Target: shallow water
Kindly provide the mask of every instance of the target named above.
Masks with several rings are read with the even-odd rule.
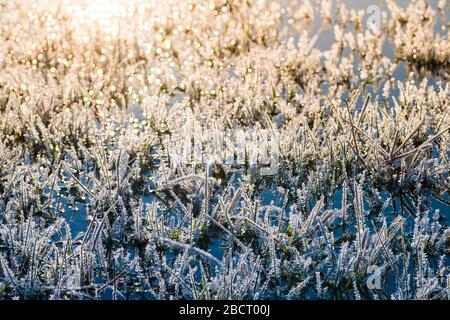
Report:
[[[253,218],[255,223],[260,222],[266,229],[261,231],[259,228],[250,228],[246,229],[249,224],[245,222],[241,225],[236,223],[237,228],[231,227],[229,233],[223,232],[223,230],[217,230],[209,224],[207,218],[202,216],[195,220],[195,212],[199,212],[194,210],[198,199],[204,204],[203,194],[193,200],[187,197],[192,195],[200,189],[187,189],[188,196],[183,193],[185,190],[168,187],[176,193],[179,191],[182,204],[176,197],[172,196],[164,189],[159,190],[160,184],[166,183],[165,169],[161,168],[167,164],[165,161],[169,157],[157,155],[156,149],[153,145],[150,149],[149,153],[159,160],[152,159],[149,165],[145,164],[142,168],[151,168],[143,174],[139,170],[133,173],[139,172],[139,178],[144,174],[143,190],[137,187],[137,191],[133,196],[133,200],[141,200],[144,205],[142,212],[135,205],[130,206],[135,212],[131,212],[124,210],[117,213],[117,215],[125,214],[130,215],[128,218],[130,225],[140,220],[133,220],[135,216],[132,215],[137,212],[142,213],[142,221],[151,216],[146,222],[150,225],[148,228],[153,230],[147,234],[156,239],[160,236],[174,241],[175,242],[181,239],[185,242],[179,244],[181,249],[175,245],[173,249],[169,244],[166,249],[161,250],[160,254],[167,260],[169,265],[181,255],[178,254],[184,250],[189,251],[188,246],[192,246],[208,252],[217,259],[225,262],[229,254],[238,256],[241,252],[235,248],[238,243],[242,239],[246,246],[254,245],[253,241],[259,242],[263,242],[258,249],[268,251],[275,240],[266,237],[266,233],[275,239],[277,236],[277,231],[282,231],[283,235],[278,234],[282,239],[285,235],[289,246],[297,246],[295,237],[306,237],[303,231],[297,234],[289,232],[291,227],[289,219],[303,216],[298,219],[303,219],[304,208],[306,208],[306,212],[310,212],[322,195],[317,194],[316,187],[317,181],[310,182],[303,171],[314,170],[322,170],[314,164],[304,166],[308,169],[301,168],[288,178],[294,179],[298,176],[301,182],[308,184],[305,188],[306,197],[300,196],[286,197],[286,191],[278,187],[284,183],[289,186],[294,186],[300,190],[289,190],[289,195],[293,195],[296,191],[303,192],[299,184],[287,182],[283,181],[283,172],[276,176],[268,178],[260,176],[257,170],[253,171],[254,167],[250,167],[245,170],[241,167],[237,169],[233,167],[233,175],[224,175],[224,180],[229,183],[230,190],[226,191],[224,185],[220,182],[216,185],[220,185],[209,195],[209,210],[221,210],[225,213],[220,217],[214,216],[215,212],[211,212],[211,217],[222,218],[221,222],[225,225],[232,224],[230,220],[237,221],[246,214],[245,218]],[[46,188],[43,193],[47,196],[53,197],[52,204],[50,209],[52,217],[62,216],[67,221],[71,228],[71,237],[80,239],[82,234],[87,231],[92,219],[96,220],[98,217],[88,216],[87,204],[89,199],[85,201],[80,196],[84,193],[74,181],[73,176],[63,173],[63,179],[57,183],[61,190],[60,195]],[[327,230],[333,236],[337,243],[341,243],[353,237],[359,230],[354,222],[357,215],[353,207],[352,198],[354,191],[348,190],[348,210],[349,214],[348,218],[349,224],[347,227],[342,223],[343,215],[341,215],[343,190],[339,185],[333,185],[336,189],[330,191],[328,186],[322,186],[323,183],[319,183],[321,190],[329,190],[324,192],[329,192],[333,191],[333,195],[324,195],[325,210],[332,211],[334,217],[332,221],[327,221],[329,230]],[[391,194],[383,190],[378,190],[380,193],[380,198],[372,208],[364,197],[363,202],[364,214],[369,217],[365,231],[369,230],[372,236],[376,233],[375,226],[370,226],[371,218],[374,217],[373,221],[385,220],[389,223],[402,214],[406,221],[405,231],[408,237],[411,235],[414,227],[414,220],[411,214],[403,208],[399,199],[395,199],[391,200]],[[126,131],[114,131],[117,129],[130,128],[134,125],[137,125],[137,121],[148,120],[148,109],[146,109],[138,103],[134,103],[128,109],[118,111],[116,122],[111,132],[118,137]],[[430,212],[424,212],[420,214],[430,217],[438,217],[435,213],[439,212],[441,217],[440,221],[443,226],[448,226],[450,217],[450,207],[434,198],[430,196],[420,199],[426,202],[430,202]],[[125,244],[122,252],[117,255],[123,259],[123,252],[132,259],[137,258],[141,251],[142,238],[136,237],[133,232],[130,242]],[[323,51],[329,50],[331,45],[334,41],[333,25],[323,28],[315,47]],[[233,214],[237,214],[229,219],[226,213],[225,206],[221,207],[222,203],[221,200],[227,201],[231,201],[239,188],[245,191],[248,186],[250,190],[249,195],[245,195],[248,199],[241,196],[233,208]],[[200,166],[191,168],[189,163],[186,167],[174,169],[169,179],[179,176],[188,176],[192,173],[201,173],[209,169]],[[406,63],[399,61],[394,74],[394,78],[403,82],[408,80],[410,71]],[[120,180],[121,175],[120,170],[122,167],[117,164],[121,159],[121,154],[117,156],[117,161],[113,151],[109,156],[108,170],[119,176],[113,181]],[[85,168],[80,175],[76,175],[87,189],[91,189],[93,183],[86,173],[93,171],[96,164],[86,164]],[[385,4],[380,1],[351,1],[347,0],[343,2],[352,8],[365,9],[371,5],[377,5],[384,6]],[[318,231],[316,239],[324,239],[324,243],[319,244],[324,246],[324,254],[327,255],[328,238],[327,233],[321,223],[321,218],[319,216],[317,228],[313,226]],[[380,92],[375,92],[372,85],[364,85],[365,91],[359,96],[356,107],[357,112],[363,103],[363,100],[367,93],[371,94],[372,98],[380,96]],[[392,62],[396,61],[394,45],[387,39],[383,45],[382,52],[384,56],[389,58]],[[174,101],[179,101],[184,97],[181,93],[168,98],[167,106],[162,103],[162,108],[171,109],[173,106]],[[321,26],[317,15],[309,34],[313,35],[317,33]],[[302,249],[303,258],[314,257],[314,253],[306,246]],[[427,75],[428,84],[436,88],[439,78]],[[113,296],[113,291],[108,289],[100,296],[104,299],[111,299]],[[324,96],[328,94],[329,86],[327,82],[321,85],[320,89]],[[399,89],[395,89],[391,92],[390,101],[393,105],[393,99],[399,97]],[[444,23],[439,18],[435,31],[440,33],[443,29]],[[388,203],[386,209],[382,212],[376,208],[380,202]],[[115,150],[123,147],[114,141],[107,146]],[[126,298],[135,299],[143,298],[139,292],[134,292],[131,296]],[[354,58],[353,65],[354,72],[358,72],[358,58]],[[332,177],[321,181],[342,181],[341,177]],[[117,223],[121,231],[119,242],[123,240],[123,224]],[[200,278],[201,276],[199,269],[195,269],[195,278]],[[260,232],[265,236],[258,237],[248,233],[256,233]],[[314,292],[309,292],[304,296],[309,297],[315,297]],[[275,120],[279,120],[279,127],[283,126],[284,120],[277,119],[274,115]],[[95,121],[98,130],[102,124],[100,120]],[[25,164],[29,166],[33,164],[30,159],[26,159]],[[116,199],[116,186],[114,185],[111,189]],[[196,256],[192,262],[197,265],[200,260]],[[325,265],[317,266],[317,271],[321,272]],[[147,292],[145,298],[155,298]],[[355,170],[349,169],[350,175],[355,174]],[[66,160],[72,163],[72,160],[69,155]],[[280,0],[281,3],[288,3],[288,0]],[[161,230],[159,225],[155,227],[152,223],[161,224]],[[400,1],[403,5],[407,5],[407,1]],[[372,190],[365,190],[368,196]],[[98,210],[97,214],[103,214],[102,210]],[[319,249],[315,248],[316,252],[323,252]],[[394,282],[390,281],[388,285],[392,286]],[[387,184],[379,183],[385,188]],[[263,252],[261,256],[267,255],[267,252]],[[349,93],[342,94],[347,98]],[[142,135],[138,135],[138,139],[143,138]],[[444,197],[444,202],[450,200]],[[194,229],[195,234],[189,233]],[[102,279],[98,278],[98,282],[101,283]],[[355,83],[356,86],[361,85],[361,83]],[[141,133],[141,126],[137,133]],[[437,1],[432,1],[435,6]],[[293,203],[295,198],[298,203]],[[147,225],[142,224],[142,227],[147,227]],[[94,222],[92,226],[98,226]],[[139,230],[135,233],[139,236]],[[159,110],[150,109],[154,112]],[[129,166],[125,165],[130,172]],[[183,238],[179,237],[182,232]],[[353,178],[358,180],[359,176]],[[147,248],[154,244],[152,242]],[[250,182],[245,179],[252,179]],[[246,230],[251,231],[245,234]],[[280,255],[285,254],[284,250]],[[448,5],[446,9],[448,15]],[[394,179],[392,184],[396,184]],[[115,220],[120,222],[120,218]],[[349,230],[349,235],[345,232]],[[317,229],[320,225],[321,230]],[[320,135],[323,132],[319,130]],[[150,181],[159,181],[154,183]],[[255,208],[260,209],[257,212]],[[293,215],[289,216],[291,211]],[[155,122],[160,121],[159,118]],[[97,176],[97,172],[93,175]],[[139,180],[137,184],[142,182]],[[133,191],[135,186],[133,183]],[[199,185],[195,184],[195,188]],[[139,191],[139,195],[135,194]],[[409,201],[414,205],[413,201]],[[332,252],[331,256],[336,252]],[[99,178],[100,181],[104,178]]]
[[[86,231],[89,223],[84,203],[76,203],[78,210],[74,211],[73,206],[69,204],[66,196],[62,196],[60,205],[64,210],[64,215],[72,228],[72,236],[76,236],[81,232]],[[334,36],[332,28],[328,28],[322,32],[315,47],[324,50],[328,50],[334,41]],[[261,206],[268,206],[277,200],[281,196],[267,186],[261,194]],[[433,198],[430,198],[433,210],[438,210],[445,220],[447,225],[450,218],[450,209],[449,207]],[[370,0],[356,1],[345,0],[343,2],[351,8],[358,9],[366,9],[371,5],[380,5],[379,1]],[[222,241],[218,238],[214,238],[210,247],[213,255],[220,259],[223,256],[225,248],[221,246]],[[338,189],[333,196],[326,201],[332,203],[332,208],[341,209],[342,189]],[[395,79],[405,81],[407,74],[407,68],[403,62],[399,62],[395,74]],[[392,43],[386,41],[383,47],[383,55],[390,58],[392,62],[395,61],[394,50]],[[137,105],[127,110],[127,113],[141,120],[145,118],[140,107]],[[312,29],[311,34],[315,34],[320,28],[320,22],[317,15]],[[145,195],[143,198],[144,203],[148,204],[158,200],[152,195]],[[440,19],[435,28],[435,32],[440,32],[443,25]],[[394,216],[400,213],[393,211],[392,205],[387,208]],[[271,219],[275,226],[278,222],[278,218],[272,215]],[[174,219],[172,223],[177,224],[178,219],[176,213],[171,217]],[[429,75],[429,83],[432,84],[437,80]],[[389,199],[389,193],[383,193],[383,200]],[[393,93],[393,97],[398,97],[398,88]],[[402,5],[406,5],[407,1],[399,1]],[[375,94],[369,86],[368,92]],[[433,5],[437,5],[437,0],[432,1]],[[357,103],[362,104],[362,96]],[[285,213],[289,212],[290,207],[288,206]],[[280,4],[287,1],[280,0]],[[328,90],[325,84],[324,91]],[[384,3],[380,4],[384,6]]]

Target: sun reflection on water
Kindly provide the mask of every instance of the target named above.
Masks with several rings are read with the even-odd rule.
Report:
[[[127,16],[128,8],[129,6],[126,1],[118,0],[105,0],[85,1],[83,0],[78,2],[69,9],[75,24],[82,26],[95,29],[100,32],[109,34],[113,36],[118,36],[119,30],[120,20]]]

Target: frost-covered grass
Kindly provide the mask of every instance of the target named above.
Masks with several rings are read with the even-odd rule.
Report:
[[[449,175],[450,127],[448,2],[410,1],[406,8],[389,1],[383,9],[380,29],[366,23],[366,11],[349,8],[339,1],[295,2],[222,0],[208,1],[112,1],[105,8],[104,1],[69,1],[70,5],[58,0],[7,0],[0,3],[0,299],[450,299],[450,184]],[[264,166],[243,162],[234,166],[206,156],[200,162],[175,152],[188,136],[206,148],[218,136],[243,129],[254,129],[276,134],[277,166],[272,175],[263,174]],[[373,265],[380,269],[381,288],[367,287]],[[259,153],[260,143],[247,143],[243,159]],[[333,38],[328,48],[321,48],[323,35]]]

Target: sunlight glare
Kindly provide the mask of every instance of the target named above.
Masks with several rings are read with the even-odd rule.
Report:
[[[115,37],[119,36],[120,30],[120,19],[127,16],[128,3],[123,0],[96,0],[92,1],[84,0],[79,0],[74,5],[69,8],[69,13],[70,11],[75,24],[83,29],[94,29],[111,37]],[[89,41],[87,37],[85,41]]]
[[[95,19],[110,19],[114,17],[118,17],[125,12],[126,14],[126,9],[119,1],[107,0],[97,0],[89,3],[85,10],[86,14],[90,16],[90,18]]]

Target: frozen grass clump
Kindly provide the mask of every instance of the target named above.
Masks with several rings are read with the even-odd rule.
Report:
[[[107,11],[81,0],[66,6],[60,1],[26,1],[6,1],[0,7],[0,299],[449,299],[450,285],[449,171],[450,131],[448,3],[441,1],[435,9],[428,1],[412,1],[405,9],[390,0],[381,11],[381,28],[366,23],[365,11],[346,7],[341,1],[305,2],[221,1],[172,1],[161,3],[142,1],[115,1]],[[242,145],[229,145],[226,135],[236,136],[250,132],[263,140],[246,140]],[[266,146],[270,144],[270,164],[264,163]],[[330,45],[325,50],[321,38],[331,35]],[[380,281],[371,282],[376,269]]]

